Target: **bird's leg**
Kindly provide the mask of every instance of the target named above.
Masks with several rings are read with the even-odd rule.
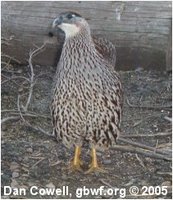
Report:
[[[93,172],[107,172],[105,170],[100,167],[99,166],[97,160],[96,149],[94,148],[92,148],[91,151],[92,162],[91,163],[89,166],[89,170],[85,173],[87,174]]]
[[[75,149],[75,153],[74,158],[71,160],[70,165],[70,169],[73,171],[77,171],[75,170],[82,171],[81,167],[83,163],[82,162],[80,159],[81,149],[81,147],[80,146],[76,146]]]

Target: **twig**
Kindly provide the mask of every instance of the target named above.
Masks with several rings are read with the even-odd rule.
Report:
[[[8,110],[9,109],[5,109],[0,111],[2,112],[0,113],[7,112],[13,112],[18,111],[14,109]]]
[[[61,163],[62,161],[59,160],[53,163],[50,163],[49,166],[52,166],[50,167],[57,165]],[[50,161],[49,160],[49,162],[50,162]]]
[[[171,118],[167,116],[165,116],[164,119],[170,122],[171,124],[172,122],[172,118]]]
[[[49,136],[53,137],[54,136],[45,131],[41,128],[39,127],[35,127],[31,125],[28,121],[26,121],[21,111],[20,104],[20,95],[18,95],[17,105],[20,116],[24,123],[28,126],[32,128],[37,131],[39,131],[47,135],[48,136]]]
[[[21,86],[13,80],[11,78],[11,81],[17,85],[17,86]],[[9,80],[6,80],[1,83],[3,84],[9,81]],[[8,79],[8,77],[2,74],[1,75],[7,79]]]
[[[10,60],[7,62],[3,61],[1,62],[1,66],[2,66],[4,67],[0,69],[2,70],[0,71],[6,71],[5,68],[12,67],[11,63],[10,65]],[[6,66],[3,66],[4,64]]]
[[[168,143],[158,145],[158,148],[162,149],[165,148],[170,148],[168,149],[172,150],[172,143],[170,142]]]
[[[153,117],[159,117],[160,115],[160,113],[156,113],[158,114],[154,114],[150,116],[147,116],[142,119],[138,121],[133,124],[133,127],[135,127],[142,123],[144,121]]]
[[[46,159],[44,158],[42,158],[33,165],[32,166],[31,168],[35,167],[37,165],[44,160]]]
[[[39,160],[44,158],[46,157],[38,156],[29,156],[28,158],[34,159],[36,160],[40,159]]]
[[[13,35],[12,35],[8,38],[2,36],[1,39],[2,44],[4,41],[10,42],[9,41],[13,40],[15,36]]]
[[[44,134],[53,138],[54,136],[51,134],[47,132],[40,127],[36,127],[32,125],[27,121],[25,119],[25,124],[29,127]]]
[[[136,157],[142,167],[146,169],[146,168],[143,161],[142,162],[142,158],[141,160],[136,152]]]
[[[172,135],[172,132],[158,132],[160,133],[152,134],[136,134],[124,135],[126,134],[120,136],[123,138],[131,138],[146,137],[157,137],[168,136]]]
[[[5,54],[0,55],[3,57],[5,57],[16,62],[16,63],[20,64],[22,63],[18,60],[17,59]]]
[[[24,113],[22,112],[23,117],[24,116],[34,117],[38,117],[50,119],[52,118],[48,115],[45,115],[40,113],[39,115],[39,113],[31,112],[28,111]],[[12,115],[19,115],[18,110],[14,109],[10,110],[6,109],[2,110],[1,109],[1,113],[7,112],[11,112]]]
[[[3,69],[5,68],[5,66],[2,70],[1,68],[1,71],[9,73],[21,74],[21,72],[10,70]],[[11,66],[12,66],[12,65],[11,64]]]
[[[53,137],[54,136],[50,134],[44,130],[40,127],[36,127],[32,125],[27,121],[25,120],[22,113],[20,112],[21,117],[26,125],[32,128],[37,131],[39,131],[45,134],[45,135]]]
[[[167,172],[157,171],[156,174],[163,175],[167,175],[172,176],[172,172]]]
[[[40,117],[50,119],[50,117],[48,116],[40,115],[36,115],[28,113],[22,114],[24,113],[20,112],[18,113],[10,113],[13,115],[21,115],[19,116],[12,116],[4,118],[1,120],[1,124],[2,124],[10,120],[16,120],[21,118],[22,115],[23,119],[25,118],[23,117]],[[39,130],[41,131],[40,128]]]
[[[40,157],[42,154],[40,148],[40,146],[38,151],[33,153],[32,156],[33,157]]]
[[[7,117],[2,119],[1,121],[1,125],[2,124],[10,120],[16,120],[21,118],[18,116],[19,117],[15,116],[17,117],[11,116],[11,117]]]
[[[159,109],[165,109],[172,108],[172,105],[166,105],[168,106],[163,105],[157,106],[139,106],[131,104],[128,99],[126,101],[129,107],[136,108],[149,109],[154,109],[159,110],[157,109],[161,110]]]
[[[17,106],[19,114],[22,120],[25,122],[25,120],[22,114],[20,106],[20,95],[18,95],[17,102]]]
[[[26,113],[22,113],[23,116],[27,117],[31,117],[35,118],[39,117],[47,119],[51,119],[49,116],[41,115],[29,113],[28,112]],[[19,113],[10,113],[13,115],[19,115]]]
[[[155,153],[151,152],[152,151],[147,151],[143,149],[134,147],[129,145],[125,146],[121,145],[117,145],[112,148],[119,151],[129,152],[141,154],[149,157],[160,159],[171,161],[172,160],[172,156],[168,156]]]
[[[100,179],[100,182],[104,184],[110,188],[115,189],[111,184],[107,183],[104,179]]]
[[[154,153],[156,153],[158,146],[158,139],[157,139],[155,148],[154,149]]]
[[[168,153],[158,149],[157,150],[154,148],[149,146],[143,145],[145,144],[135,142],[128,140],[127,140],[123,138],[119,137],[118,140],[119,141],[129,144],[131,144],[131,145],[139,147],[144,149],[149,150],[154,152],[155,151],[158,153],[166,155],[168,155]]]
[[[29,59],[28,63],[29,61],[29,66],[31,71],[30,84],[30,86],[28,98],[26,104],[23,108],[24,111],[26,112],[30,103],[33,91],[33,88],[35,84],[34,81],[34,76],[35,76],[33,67],[32,62],[32,58],[38,54],[40,50],[44,48],[45,46],[45,44],[42,45],[42,46],[36,49],[32,52],[31,51]]]
[[[115,187],[114,187],[110,184],[105,181],[104,179],[100,179],[100,182],[107,186],[109,187],[107,188],[113,188],[111,189],[115,190]],[[111,199],[114,197],[114,194],[113,194],[108,198]]]
[[[11,81],[15,79],[23,79],[29,82],[31,81],[27,78],[22,76],[16,76],[14,77],[9,78],[11,77],[5,77],[8,79],[4,81],[0,84],[3,84],[9,81]],[[17,85],[18,85],[18,84],[17,83]]]

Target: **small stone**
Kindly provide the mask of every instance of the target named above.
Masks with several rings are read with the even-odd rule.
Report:
[[[32,182],[28,182],[27,185],[30,187],[34,186],[36,184]]]
[[[27,147],[26,152],[31,153],[33,153],[33,149],[32,148],[28,148]]]
[[[141,67],[137,67],[135,70],[135,72],[142,72],[143,70],[143,68]]]
[[[2,199],[10,199],[8,195],[4,195],[6,196],[1,196]]]
[[[102,163],[107,164],[111,164],[111,160],[110,159],[106,159],[102,161],[104,162]]]
[[[19,172],[14,171],[12,174],[12,178],[16,178],[19,177]]]
[[[24,70],[20,69],[16,72],[18,73],[22,73],[23,71]]]
[[[1,131],[6,131],[7,130],[7,126],[6,125],[2,125],[1,127]],[[2,134],[2,133],[1,132],[1,134]]]
[[[29,161],[28,155],[27,157],[26,155],[23,159],[24,164],[25,163],[28,163]]]
[[[63,173],[62,178],[63,180],[67,180],[69,178],[64,174]]]
[[[152,158],[148,157],[144,158],[147,160],[145,161],[152,162],[153,161]]]
[[[97,156],[102,156],[102,153],[100,152],[96,152]]]
[[[36,94],[35,97],[36,99],[40,98],[40,94]]]
[[[25,185],[21,185],[20,188],[23,188],[27,190],[29,187]]]
[[[4,131],[1,131],[1,135],[2,137],[6,135]]]
[[[134,184],[136,180],[137,179],[133,179],[133,178],[127,183],[123,185],[126,186],[130,186]]]
[[[22,92],[23,91],[23,87],[20,87],[18,90],[18,92]]]
[[[21,156],[20,158],[19,156],[18,161],[21,162],[22,160]]]
[[[3,98],[4,100],[8,100],[9,97],[6,95],[4,95]]]
[[[12,188],[16,188],[17,187],[18,189],[19,185],[18,182],[14,179],[12,179],[11,186]]]
[[[10,166],[10,170],[13,171],[17,171],[15,170],[19,169],[19,164],[16,162],[12,162]]]
[[[162,183],[161,186],[168,186],[168,187],[172,185],[170,181],[166,181]]]
[[[143,180],[140,182],[140,185],[144,186],[143,185],[147,186],[148,184],[149,183],[145,180]]]
[[[55,185],[51,182],[47,184],[46,187],[49,188],[55,188]]]

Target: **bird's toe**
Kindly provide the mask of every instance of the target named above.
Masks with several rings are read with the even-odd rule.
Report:
[[[91,163],[89,166],[89,168],[85,173],[85,174],[89,174],[95,172],[103,173],[107,173],[107,171],[101,167],[92,165]]]

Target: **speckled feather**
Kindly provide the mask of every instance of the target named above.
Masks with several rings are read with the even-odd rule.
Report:
[[[106,60],[110,63],[109,67],[115,68],[116,60],[116,49],[114,45],[110,41],[105,38],[93,36],[93,41],[95,45],[96,50],[98,50],[98,51],[104,58]]]
[[[53,123],[53,132],[58,139],[62,139],[62,142],[69,148],[76,145],[81,146],[83,145],[84,141],[88,141],[91,147],[102,150],[116,143],[116,139],[120,132],[120,128],[122,108],[122,92],[120,79],[118,73],[114,71],[110,65],[96,49],[90,34],[89,26],[83,28],[76,36],[66,39],[64,43],[60,59],[57,68],[55,79],[54,93],[51,108]]]

